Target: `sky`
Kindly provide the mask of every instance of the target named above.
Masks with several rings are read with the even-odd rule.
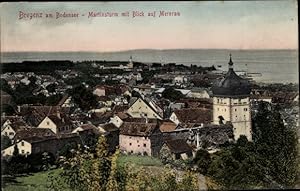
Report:
[[[264,49],[298,49],[298,6],[296,0],[279,0],[275,1],[209,1],[169,2],[65,2],[61,3],[53,2],[24,2],[0,3],[1,25],[1,52],[20,51],[94,51],[98,52],[140,49]],[[119,17],[94,17],[88,18],[89,12],[112,12],[119,13]],[[55,18],[57,12],[78,13],[79,18]],[[20,11],[27,14],[34,13],[42,13],[42,18],[20,19]],[[179,12],[180,16],[170,16],[158,17],[160,11],[171,12]],[[132,17],[132,11],[144,12],[145,17]],[[147,17],[148,13],[156,11],[156,17]],[[121,13],[129,11],[129,17],[122,17]],[[54,18],[46,18],[45,13],[52,13]]]

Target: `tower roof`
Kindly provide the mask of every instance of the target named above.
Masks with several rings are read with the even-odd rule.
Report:
[[[212,88],[212,92],[214,96],[224,96],[228,97],[245,96],[250,94],[251,89],[248,80],[244,79],[240,77],[234,72],[233,68],[233,64],[232,59],[230,54],[230,59],[228,65],[229,65],[229,69],[227,73],[223,79],[215,83]]]

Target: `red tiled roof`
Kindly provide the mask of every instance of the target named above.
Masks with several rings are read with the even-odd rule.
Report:
[[[82,128],[84,130],[95,130],[98,128],[92,124],[83,124],[79,126],[81,127],[79,128]]]
[[[175,130],[177,126],[176,124],[170,121],[163,121],[161,125],[160,126],[160,131],[163,132],[170,132]]]
[[[127,105],[115,105],[113,109],[113,112],[116,113],[127,111],[129,108],[129,106]]]
[[[172,140],[169,140],[165,141],[166,144],[171,151],[172,153],[179,154],[190,152],[192,152],[192,148],[188,145],[184,139],[176,139]]]
[[[187,109],[182,109],[174,111],[178,119],[181,123],[200,123],[207,124],[211,122],[212,120],[212,111],[211,109],[201,108],[191,108]]]
[[[118,128],[114,125],[115,124],[110,123],[100,126],[107,132],[117,131],[120,129]]]
[[[120,129],[120,133],[121,135],[138,136],[143,136],[147,137],[152,135],[155,131],[155,130],[159,129],[157,123],[139,123],[125,122],[121,125]]]
[[[22,140],[31,139],[33,137],[37,137],[41,138],[52,137],[56,135],[49,129],[45,128],[27,128],[29,129],[24,129],[17,132],[14,139],[17,140]]]

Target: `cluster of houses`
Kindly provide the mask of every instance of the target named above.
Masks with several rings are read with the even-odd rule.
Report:
[[[158,156],[162,148],[167,148],[173,155],[174,159],[185,159],[192,156],[200,148],[204,148],[211,152],[215,152],[224,143],[236,140],[242,135],[246,136],[248,140],[252,140],[251,121],[251,103],[255,101],[270,101],[265,95],[252,91],[249,82],[236,74],[233,69],[233,63],[230,57],[228,73],[214,84],[211,89],[199,88],[175,88],[185,96],[173,102],[162,97],[165,88],[149,84],[143,85],[132,85],[120,84],[115,86],[99,85],[94,87],[93,94],[97,96],[100,108],[95,108],[86,113],[78,110],[71,96],[65,95],[57,105],[53,106],[21,105],[17,106],[17,114],[13,116],[1,115],[1,136],[7,136],[11,141],[11,146],[0,151],[3,157],[12,156],[16,146],[20,155],[28,155],[33,153],[48,152],[56,156],[65,145],[71,143],[85,145],[89,137],[96,135],[105,136],[111,152],[118,147],[123,153],[153,156]],[[188,78],[180,76],[175,76],[173,84],[184,84],[189,82]],[[132,70],[131,60],[125,69]],[[138,92],[139,96],[132,95],[133,91]],[[1,92],[1,99],[3,95],[7,96],[5,92]],[[134,77],[139,78],[138,74]]]

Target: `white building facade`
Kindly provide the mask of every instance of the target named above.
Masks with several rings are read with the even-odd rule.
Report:
[[[248,81],[240,77],[234,72],[233,67],[233,63],[230,56],[229,66],[229,70],[223,79],[219,81],[212,87],[213,97],[213,124],[224,124],[228,122],[231,122],[233,126],[235,140],[237,140],[241,135],[245,135],[249,141],[252,141],[252,130],[251,117],[250,98],[250,94],[251,90],[250,85]]]

